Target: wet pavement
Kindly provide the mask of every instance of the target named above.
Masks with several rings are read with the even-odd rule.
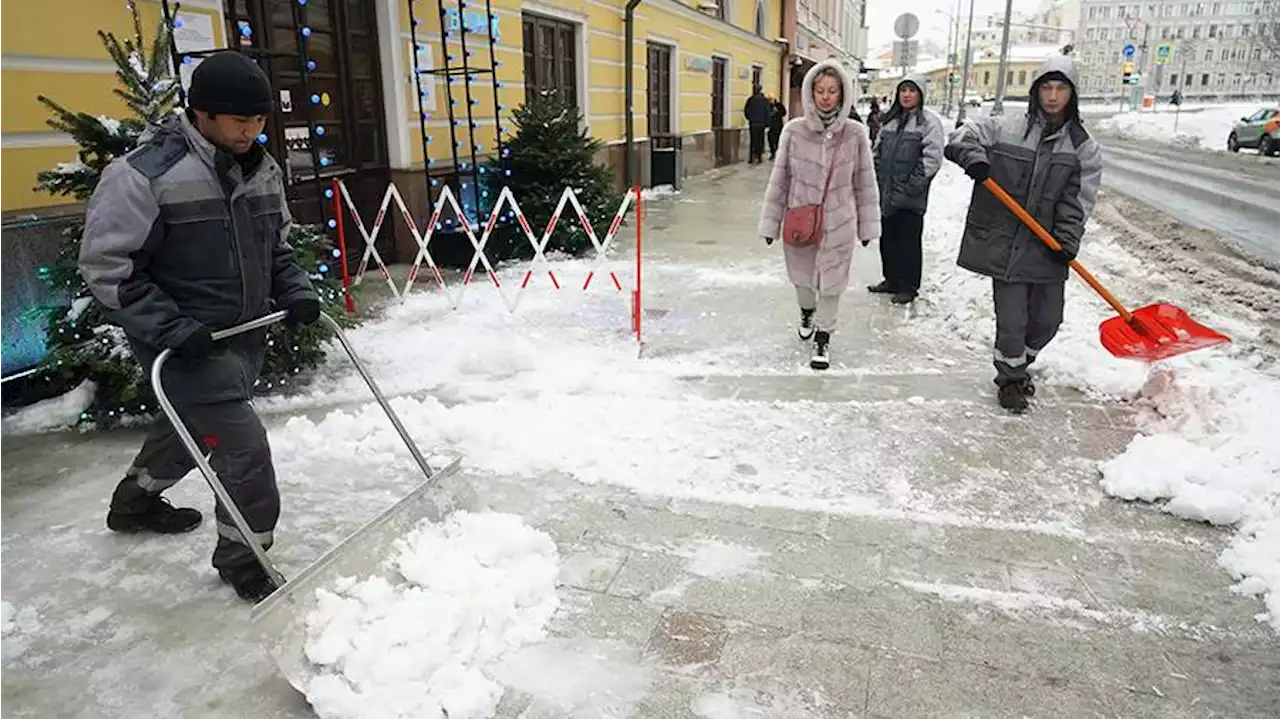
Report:
[[[510,689],[499,710],[503,716],[560,717],[1276,716],[1280,711],[1280,640],[1255,618],[1262,605],[1233,593],[1216,559],[1229,533],[1103,496],[1096,465],[1123,450],[1134,432],[1130,410],[1052,386],[1042,387],[1034,414],[1012,419],[994,407],[988,353],[962,338],[920,327],[926,301],[907,311],[868,297],[860,288],[879,279],[877,249],[860,250],[833,346],[833,370],[821,376],[808,371],[806,348],[793,336],[794,299],[779,270],[779,250],[755,238],[756,207],[766,168],[735,168],[688,181],[682,195],[645,204],[645,360],[678,378],[688,400],[705,400],[708,423],[760,422],[759,437],[729,437],[730,493],[703,485],[623,480],[586,483],[559,471],[527,477],[469,467],[466,474],[486,506],[516,513],[554,537],[562,557],[561,610],[552,622],[546,691]],[[103,528],[107,496],[142,435],[122,432],[5,438],[3,449],[4,598],[20,612],[4,637],[3,709],[6,717],[309,716],[307,703],[278,676],[247,621],[248,613],[206,566],[212,528],[177,538],[118,537]],[[287,514],[273,556],[290,576],[417,482],[411,474],[355,464],[331,468],[345,477],[331,487],[293,470],[280,472]],[[174,501],[207,504],[207,488],[190,477],[174,489]],[[791,428],[794,415],[812,417],[812,436],[770,436],[769,422]],[[581,657],[592,657],[590,682],[557,682],[556,667],[576,668]],[[273,438],[288,431],[289,412],[267,415]]]

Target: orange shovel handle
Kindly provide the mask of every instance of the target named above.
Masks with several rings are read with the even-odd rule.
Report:
[[[987,178],[982,185],[996,197],[1021,221],[1030,229],[1035,236],[1051,249],[1057,251],[1063,249],[1058,241],[992,178]],[[1132,321],[1132,315],[1111,292],[1106,289],[1085,267],[1076,260],[1071,260],[1070,267],[1115,310],[1127,323]]]

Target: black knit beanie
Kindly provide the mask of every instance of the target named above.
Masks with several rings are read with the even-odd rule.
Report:
[[[243,116],[269,115],[273,105],[272,91],[269,79],[257,63],[247,56],[237,51],[225,51],[211,55],[203,60],[193,72],[188,98],[188,105],[192,109],[214,114],[225,114]]]

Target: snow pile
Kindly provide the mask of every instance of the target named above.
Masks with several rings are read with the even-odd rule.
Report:
[[[1179,113],[1165,111],[1156,113],[1146,112],[1126,112],[1095,122],[1094,126],[1103,133],[1116,136],[1122,139],[1155,141],[1185,148],[1203,147],[1218,150],[1225,150],[1227,138],[1236,123],[1265,105],[1261,103],[1240,103],[1227,105],[1215,105],[1187,108]],[[1176,119],[1177,131],[1173,130]]]
[[[671,185],[659,185],[650,188],[646,188],[641,191],[641,195],[644,200],[652,200],[679,195],[681,192]]]
[[[1170,374],[1156,375],[1140,403],[1146,411],[1146,425],[1123,454],[1102,466],[1104,491],[1119,497],[1154,502],[1162,501],[1161,510],[1196,521],[1239,526],[1232,544],[1218,560],[1237,582],[1236,591],[1263,598],[1271,625],[1280,632],[1280,450],[1276,447],[1272,412],[1280,403],[1280,377],[1254,367],[1261,359],[1247,357],[1232,361],[1208,355],[1181,360],[1176,381]]]
[[[74,389],[62,395],[40,401],[19,409],[3,418],[3,434],[10,435],[32,434],[67,428],[74,425],[80,414],[89,407],[95,397],[96,385],[92,380],[84,380]]]
[[[307,698],[321,717],[373,719],[446,717],[460,719],[491,717],[504,690],[485,670],[522,647],[545,639],[547,623],[560,604],[555,591],[559,560],[551,537],[526,525],[517,515],[456,512],[442,526],[425,521],[399,543],[391,563],[399,575],[394,582],[377,576],[360,582],[347,580],[331,591],[317,590],[318,608],[307,617],[306,656],[323,670],[306,687]]]
[[[18,608],[8,601],[1,601],[0,606],[0,634],[3,638],[3,659],[6,663],[25,654],[31,643],[34,635],[43,628],[37,609],[30,607]]]

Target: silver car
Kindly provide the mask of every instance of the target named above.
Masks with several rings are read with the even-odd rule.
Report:
[[[1257,148],[1261,156],[1280,154],[1280,106],[1267,108],[1262,108],[1247,117],[1243,117],[1233,128],[1227,140],[1228,151],[1236,152],[1241,148]]]

